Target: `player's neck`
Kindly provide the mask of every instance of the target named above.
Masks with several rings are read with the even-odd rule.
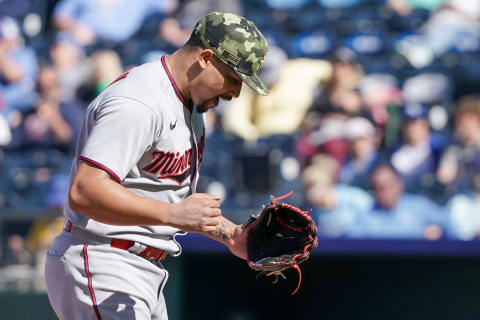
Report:
[[[169,70],[182,97],[187,101],[191,99],[191,96],[189,88],[187,72],[190,67],[190,61],[188,56],[181,49],[176,51],[171,55],[166,57],[166,63]]]

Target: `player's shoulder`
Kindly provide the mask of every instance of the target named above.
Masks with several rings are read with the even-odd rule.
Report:
[[[116,98],[123,98],[137,101],[147,106],[155,112],[162,112],[171,102],[175,98],[172,94],[170,86],[170,82],[165,72],[160,60],[155,60],[129,69],[116,79],[110,86],[106,88],[103,94],[103,99]]]

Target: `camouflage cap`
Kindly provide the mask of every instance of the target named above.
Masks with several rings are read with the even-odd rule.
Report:
[[[269,90],[257,75],[257,72],[262,65],[267,54],[268,48],[266,41],[264,37],[252,21],[238,15],[230,13],[212,12],[200,20],[194,28],[195,32],[205,47],[212,50],[217,58],[228,65],[232,67],[245,83],[256,92],[261,95],[269,95]]]

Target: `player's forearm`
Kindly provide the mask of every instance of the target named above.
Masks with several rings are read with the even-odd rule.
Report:
[[[219,222],[215,230],[210,232],[201,232],[206,236],[213,239],[226,245],[233,240],[237,233],[240,226],[235,224],[224,217],[220,217]]]
[[[148,198],[140,197],[109,178],[109,177],[103,170],[97,169],[82,163],[69,192],[69,206],[74,210],[90,218],[103,223],[115,225],[169,225],[168,217],[171,215],[173,205]]]
[[[247,230],[242,228],[242,226],[235,224],[222,216],[219,222],[215,231],[202,233],[204,235],[223,244],[228,247],[233,254],[243,259],[246,259],[247,253],[246,248],[247,234]]]

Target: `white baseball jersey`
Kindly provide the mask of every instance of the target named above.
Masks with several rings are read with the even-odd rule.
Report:
[[[155,61],[144,64],[127,71],[102,92],[88,107],[73,162],[70,177],[71,182],[77,170],[80,160],[89,162],[105,170],[121,185],[137,195],[171,203],[178,202],[195,191],[205,140],[205,133],[203,115],[187,104],[178,90],[165,62],[165,56]],[[117,226],[101,223],[72,210],[67,204],[63,213],[74,225],[97,235],[136,241],[146,245],[165,250],[175,256],[182,251],[174,236],[182,231],[168,226]]]

